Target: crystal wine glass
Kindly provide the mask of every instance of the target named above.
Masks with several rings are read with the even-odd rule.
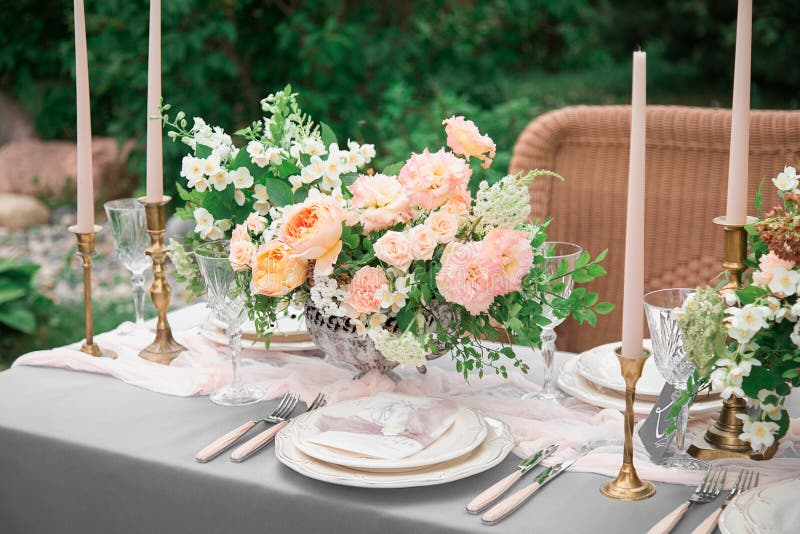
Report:
[[[135,321],[133,326],[129,323],[123,323],[123,327],[119,331],[124,334],[131,334],[135,331],[144,328],[144,290],[145,272],[150,268],[152,261],[145,251],[150,242],[146,227],[144,206],[135,198],[125,198],[111,201],[105,203],[104,207],[111,226],[113,240],[119,260],[127,270],[131,272],[131,281],[134,305]]]
[[[233,377],[231,385],[211,394],[210,399],[217,404],[228,406],[243,406],[258,402],[263,396],[263,392],[260,388],[243,384],[240,371],[242,325],[246,318],[244,289],[237,282],[237,275],[242,272],[235,270],[229,260],[229,241],[213,241],[202,244],[195,249],[194,253],[206,286],[209,305],[218,319],[225,323],[231,354]]]
[[[537,395],[527,394],[522,399],[533,398],[558,402],[563,399],[563,394],[557,389],[555,384],[557,371],[552,364],[556,350],[555,342],[558,337],[554,329],[567,318],[556,313],[552,307],[545,304],[543,308],[544,315],[550,320],[550,324],[542,328],[541,339],[542,343],[541,352],[544,362],[545,371],[542,389]],[[576,262],[582,251],[579,245],[566,242],[545,242],[543,246],[545,261],[545,269],[552,277],[556,274],[561,263],[565,261],[568,265],[567,274],[574,270]],[[552,301],[554,297],[568,298],[572,291],[573,280],[570,274],[553,279],[554,285],[563,284],[563,289],[556,294],[549,295],[548,301]]]
[[[686,300],[695,290],[687,288],[670,288],[647,293],[644,297],[644,306],[652,340],[653,354],[656,366],[666,382],[674,387],[673,403],[686,388],[687,379],[694,370],[693,364],[687,361],[683,345],[683,339],[674,310],[682,306]],[[674,444],[675,452],[661,463],[668,467],[687,469],[706,469],[709,464],[686,455],[685,446],[685,435],[688,422],[688,406],[684,405],[679,413]]]

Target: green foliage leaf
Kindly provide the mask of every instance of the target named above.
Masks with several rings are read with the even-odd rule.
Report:
[[[30,310],[18,305],[15,306],[9,303],[0,305],[0,322],[8,327],[30,335],[36,329],[36,318]]]
[[[595,313],[599,315],[604,315],[610,313],[615,307],[613,303],[607,302],[599,302],[594,308]]]
[[[405,165],[405,161],[399,161],[401,162],[396,162],[388,165],[384,167],[382,173],[388,176],[397,176],[402,168]]]
[[[195,155],[199,158],[207,158],[212,154],[213,150],[211,147],[198,143],[196,146]]]
[[[274,204],[280,207],[288,205],[293,203],[293,194],[290,186],[285,182],[277,179],[267,178],[265,184],[269,198]]]
[[[320,122],[320,134],[323,142],[327,148],[330,144],[337,143],[337,138],[334,132],[330,126],[323,122]]]
[[[736,291],[736,294],[742,304],[751,304],[763,296],[767,295],[767,291],[761,287],[750,285]]]

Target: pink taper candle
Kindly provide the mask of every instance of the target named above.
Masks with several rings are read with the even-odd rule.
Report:
[[[643,350],[643,334],[644,256],[645,188],[646,108],[646,52],[638,51],[633,53],[632,95],[631,112],[631,132],[627,205],[623,308],[622,333],[622,355],[626,357],[641,357]]]
[[[748,198],[749,124],[750,100],[751,48],[752,12],[752,0],[739,0],[738,8],[732,110],[732,118],[727,199],[726,222],[730,224],[745,224]]]
[[[148,73],[147,114],[146,188],[146,198],[148,202],[157,202],[163,199],[162,137],[162,125],[160,120],[149,118],[153,116],[160,117],[159,107],[161,94],[161,4],[160,0],[151,0],[150,6]]]
[[[94,221],[91,127],[87,48],[83,0],[74,0],[75,51],[76,65],[76,89],[77,99],[76,103],[77,119],[77,167],[76,171],[77,197],[77,233],[88,233],[93,231]]]

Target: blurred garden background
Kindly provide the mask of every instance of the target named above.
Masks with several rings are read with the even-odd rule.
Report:
[[[163,3],[163,93],[165,101],[190,116],[201,116],[231,132],[260,118],[259,99],[291,82],[306,112],[332,126],[339,136],[377,145],[377,166],[400,160],[411,151],[442,143],[441,118],[461,113],[474,121],[497,142],[496,173],[506,170],[515,138],[531,119],[548,110],[572,104],[628,104],[630,89],[630,53],[639,45],[648,52],[648,103],[730,107],[733,70],[736,0],[705,1],[567,0],[170,0]],[[74,341],[83,336],[78,263],[73,254],[73,238],[63,231],[72,218],[74,180],[60,175],[57,158],[75,148],[50,141],[75,139],[75,99],[72,0],[20,0],[4,3],[0,24],[0,174],[1,193],[34,196],[39,214],[21,222],[11,201],[0,201],[11,220],[0,232],[0,369],[22,352]],[[148,6],[147,0],[85,0],[89,57],[93,134],[108,138],[108,145],[95,145],[95,159],[103,159],[101,195],[108,197],[143,194]],[[754,5],[752,68],[752,108],[794,109],[800,107],[800,75],[795,54],[800,45],[800,0],[759,0]],[[107,234],[99,258],[95,328],[101,332],[132,316],[126,272],[115,263]],[[182,148],[165,139],[164,166],[168,193],[178,176]],[[44,165],[49,165],[50,187],[41,186]]]

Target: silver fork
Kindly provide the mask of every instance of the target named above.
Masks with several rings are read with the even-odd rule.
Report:
[[[251,420],[236,428],[217,439],[199,451],[194,458],[197,462],[204,463],[212,460],[235,444],[244,435],[250,430],[261,422],[273,424],[281,422],[292,413],[299,399],[298,395],[293,393],[287,393],[282,398],[272,413],[263,419]]]
[[[290,419],[288,415],[283,420],[275,425],[263,431],[237,448],[231,453],[230,460],[234,462],[243,462],[265,447],[272,441],[279,431],[287,425]],[[312,403],[308,407],[306,412],[312,411],[326,405],[327,401],[323,393],[319,393]]]
[[[716,499],[721,492],[726,479],[728,469],[725,467],[713,467],[708,470],[702,480],[688,500],[679,506],[650,529],[647,534],[667,534],[673,530],[683,517],[689,508],[694,504],[701,504],[710,502]]]
[[[721,506],[700,524],[691,534],[711,534],[717,525],[720,516],[723,510],[734,497],[753,488],[757,487],[760,473],[750,470],[741,470],[734,486]]]

